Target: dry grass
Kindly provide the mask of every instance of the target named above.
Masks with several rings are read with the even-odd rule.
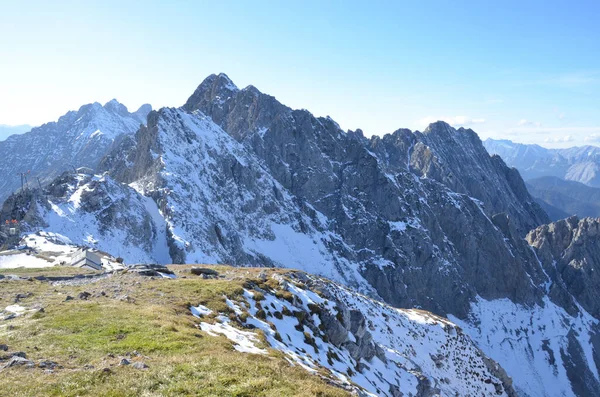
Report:
[[[13,304],[16,294],[32,293],[30,297],[21,300],[19,304],[29,308],[44,307],[44,312],[33,312],[9,321],[0,321],[0,342],[8,345],[11,351],[23,351],[35,362],[41,359],[54,361],[65,367],[47,375],[42,369],[9,368],[0,372],[1,381],[0,396],[265,396],[348,396],[347,392],[328,384],[320,378],[298,367],[292,367],[277,351],[265,356],[236,352],[227,338],[209,336],[197,328],[198,319],[190,315],[189,305],[203,304],[216,311],[223,311],[226,306],[222,296],[235,297],[243,292],[243,285],[264,269],[241,269],[222,266],[212,267],[227,278],[207,280],[191,275],[188,266],[171,266],[179,276],[177,280],[143,278],[133,274],[122,274],[81,286],[61,286],[39,281],[20,281],[0,280],[0,309]],[[63,275],[80,270],[71,268],[49,268],[45,269],[22,269],[18,273],[22,275]],[[131,355],[131,361],[142,361],[150,367],[145,370],[137,370],[129,366],[118,366],[120,358],[136,350],[141,356]],[[93,294],[87,301],[76,297],[82,290]],[[74,296],[74,300],[64,301],[67,295]],[[266,270],[281,273],[288,271]]]

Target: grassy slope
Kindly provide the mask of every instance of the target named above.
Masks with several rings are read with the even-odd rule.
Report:
[[[189,304],[203,304],[216,311],[228,311],[223,296],[235,296],[241,293],[243,284],[264,269],[213,267],[227,278],[207,280],[191,275],[185,266],[172,266],[177,274],[186,278],[153,280],[130,274],[121,274],[92,283],[79,286],[53,285],[49,282],[0,280],[0,309],[13,304],[16,294],[34,294],[18,303],[28,308],[44,307],[44,312],[33,311],[10,321],[0,321],[0,342],[9,345],[9,351],[25,351],[29,359],[37,362],[41,359],[55,361],[64,367],[49,374],[40,369],[10,368],[0,372],[1,381],[0,396],[80,396],[84,395],[121,396],[188,395],[209,396],[347,396],[347,392],[334,386],[298,367],[293,367],[277,352],[264,356],[236,352],[226,337],[209,337],[197,328],[198,319],[190,315]],[[45,275],[64,275],[71,268],[50,268],[37,270],[3,270],[0,274]],[[132,362],[142,361],[150,367],[145,370],[137,370],[129,366],[118,366],[120,358],[134,351],[140,352],[141,358],[133,355]],[[83,290],[94,295],[87,300],[81,300],[76,297]],[[67,295],[73,296],[75,300],[65,301]],[[282,270],[265,270],[269,272],[286,272]]]

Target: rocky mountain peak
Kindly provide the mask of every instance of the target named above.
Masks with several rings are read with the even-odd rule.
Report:
[[[129,135],[133,135],[146,120],[146,116],[151,109],[150,105],[144,105],[134,113],[129,113],[125,106],[113,99],[104,105],[96,102],[81,106],[77,111],[69,111],[57,120],[32,129],[30,132],[15,136],[8,140],[0,142],[0,175],[15,175],[14,178],[6,178],[0,181],[0,199],[4,199],[21,186],[20,180],[16,175],[25,170],[31,170],[31,181],[39,177],[42,183],[48,182],[66,170],[79,167],[95,168],[118,138]]]
[[[448,123],[440,120],[437,121],[432,123],[431,123],[424,129],[423,134],[438,133],[444,132],[449,133],[455,131]]]
[[[152,106],[149,104],[142,104],[134,113],[134,114],[144,121],[145,121],[148,115],[152,110]]]
[[[457,129],[446,122],[442,121],[437,121],[429,124],[423,132],[424,135],[441,139],[453,140],[459,142],[466,139],[472,141],[478,148],[479,151],[483,146],[481,141],[477,134],[472,129],[468,129],[461,127]]]
[[[239,91],[238,88],[225,73],[221,73],[217,75],[215,74],[210,75],[201,83],[190,97],[184,106],[186,110],[191,111],[209,103],[213,103],[217,105],[221,105],[235,93]]]
[[[225,86],[223,87],[232,91],[236,91],[239,90],[238,88],[228,76],[224,73],[220,73],[216,76],[216,80],[218,81],[218,84]]]
[[[195,91],[182,108],[189,112],[198,110],[209,117],[218,125],[237,140],[242,140],[255,133],[263,133],[274,120],[288,118],[292,110],[279,103],[274,97],[261,92],[255,87],[250,85],[241,90],[224,74],[212,75],[205,79]]]
[[[103,106],[104,108],[110,112],[123,116],[125,116],[129,114],[127,107],[119,102],[115,99],[112,99]]]
[[[540,248],[544,246],[550,247],[554,256],[563,256],[567,250],[569,254],[573,254],[577,251],[585,250],[589,246],[593,247],[596,244],[600,244],[600,218],[591,218],[587,217],[581,219],[576,216],[571,217],[538,227],[527,234],[527,239],[531,245]],[[593,264],[589,259],[584,261]]]
[[[529,194],[522,179],[517,171],[508,167],[500,158],[490,156],[477,135],[473,130],[461,128],[457,130],[446,123],[439,121],[428,126],[423,133],[415,132],[417,140],[411,153],[411,168],[421,176],[437,180],[457,192],[463,193],[482,201],[485,205],[486,211],[492,215],[499,213],[506,212],[519,233],[523,236],[531,229],[550,221],[547,215]]]
[[[104,108],[102,104],[96,101],[96,102],[91,103],[83,105],[75,112],[79,117],[88,114],[96,113],[103,110]],[[67,116],[72,112],[68,112],[63,116],[59,117],[59,122],[64,118],[62,117]]]
[[[255,96],[261,95],[262,93],[258,88],[253,85],[247,85],[242,91],[246,92],[244,93],[249,93]]]

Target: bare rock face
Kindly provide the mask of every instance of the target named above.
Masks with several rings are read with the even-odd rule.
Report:
[[[461,128],[457,130],[442,122],[432,123],[422,134],[417,133],[418,141],[413,150],[413,167],[423,175],[440,181],[456,192],[467,194],[480,200],[484,203],[488,212],[492,214],[503,212],[507,213],[518,231],[523,235],[536,226],[549,222],[549,218],[529,194],[521,177],[515,169],[507,167],[499,156],[491,156],[486,152],[480,139],[473,130]]]
[[[584,308],[594,316],[598,318],[600,314],[600,267],[600,223],[600,219],[572,217],[549,224],[541,226],[531,231],[527,236],[527,241],[536,248],[537,254],[547,271],[559,286],[563,286],[574,299]]]

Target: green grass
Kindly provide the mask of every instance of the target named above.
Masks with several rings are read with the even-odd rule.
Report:
[[[23,351],[34,361],[42,359],[56,361],[64,367],[48,375],[40,369],[12,368],[1,372],[0,396],[346,396],[350,394],[299,368],[290,366],[279,352],[273,351],[265,356],[237,352],[225,337],[211,337],[197,328],[198,319],[190,315],[189,305],[203,304],[215,311],[228,312],[223,296],[234,298],[242,294],[245,283],[265,269],[248,269],[213,267],[227,278],[205,280],[190,274],[186,266],[172,267],[181,277],[175,280],[143,278],[132,274],[122,274],[81,286],[54,286],[47,282],[0,280],[0,309],[12,304],[17,293],[33,293],[18,304],[29,307],[43,306],[45,311],[32,313],[10,321],[12,329],[0,325],[0,342],[9,345],[11,351]],[[128,366],[119,366],[120,356],[138,351],[143,357],[133,357],[132,361],[141,360],[150,367],[146,370],[137,370]],[[58,268],[36,269],[44,275],[67,274]],[[76,299],[80,291],[87,291],[97,296],[87,300]],[[22,269],[24,274],[39,274],[33,269]],[[124,295],[134,298],[129,302],[119,298]],[[74,296],[75,300],[65,301],[67,295]],[[84,365],[92,365],[94,369],[85,369]],[[279,269],[266,271],[284,273]],[[98,296],[103,290],[107,296]]]

